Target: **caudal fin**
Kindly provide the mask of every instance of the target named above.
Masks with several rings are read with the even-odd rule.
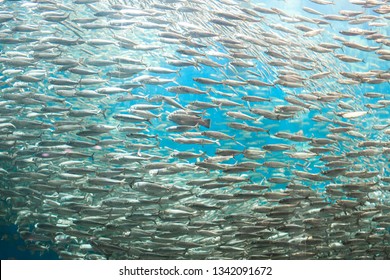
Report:
[[[199,124],[207,128],[210,128],[211,120],[212,119],[203,119]]]

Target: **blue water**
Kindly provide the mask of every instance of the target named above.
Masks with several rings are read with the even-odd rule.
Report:
[[[351,121],[367,138],[359,140],[389,141],[389,136],[371,128],[377,121],[383,124],[390,116],[388,107],[381,110],[369,110],[363,105],[376,103],[378,99],[367,98],[363,94],[367,92],[376,92],[388,94],[390,90],[388,82],[376,85],[362,83],[358,85],[343,86],[323,79],[327,82],[310,89],[305,88],[291,89],[279,86],[262,88],[250,87],[229,87],[222,85],[214,85],[213,90],[228,94],[233,94],[232,98],[221,96],[211,91],[208,95],[181,95],[177,97],[180,104],[188,104],[193,101],[211,101],[210,97],[230,99],[245,105],[241,107],[226,107],[204,110],[201,116],[212,121],[210,129],[234,135],[241,145],[233,141],[221,140],[221,145],[177,145],[169,138],[173,135],[165,131],[165,127],[176,125],[168,120],[168,115],[178,109],[168,105],[163,106],[162,119],[154,119],[149,127],[149,134],[159,136],[160,155],[167,156],[174,150],[182,151],[203,152],[210,157],[216,155],[216,150],[228,148],[242,150],[246,147],[259,148],[267,144],[293,144],[297,150],[304,150],[311,147],[304,143],[294,142],[271,136],[278,132],[301,133],[307,137],[326,138],[329,133],[329,123],[313,121],[315,115],[333,116],[333,112],[343,111],[337,107],[337,102],[320,104],[318,110],[305,111],[292,121],[288,120],[275,121],[262,118],[255,122],[247,120],[247,124],[269,129],[270,134],[245,132],[229,129],[227,122],[226,112],[239,110],[250,115],[249,106],[240,99],[246,95],[253,95],[271,99],[271,102],[251,104],[251,107],[265,108],[269,110],[278,105],[286,105],[284,97],[310,91],[338,91],[353,95],[353,105],[359,110],[368,110],[368,116]],[[236,72],[226,67],[221,70],[202,65],[198,67],[182,67],[179,74],[161,75],[162,78],[175,79],[175,83],[170,83],[160,86],[148,85],[134,89],[131,93],[149,96],[162,95],[175,98],[176,94],[166,91],[167,87],[179,84],[206,90],[209,86],[193,82],[194,77],[207,77],[215,79],[229,79],[240,80],[237,76],[246,78],[257,79],[270,83],[277,79],[276,67],[271,67],[259,58],[251,70],[260,74],[261,78],[248,74],[244,68],[237,68]],[[265,183],[267,178],[281,176],[293,179],[295,171],[309,171],[314,174],[323,171],[323,162],[319,161],[320,155],[309,161],[289,158],[281,152],[267,153],[266,158],[257,160],[259,164],[267,160],[282,161],[287,163],[291,166],[282,170],[262,168],[245,174],[254,183]],[[31,255],[29,248],[18,235],[16,226],[10,224],[0,227],[0,233],[3,237],[0,243],[0,259],[14,258],[19,259],[57,259],[55,253],[49,251],[41,253],[36,252]],[[389,71],[389,65],[383,61],[379,62],[374,53],[344,47],[334,52],[362,58],[364,62],[354,64],[342,63],[331,55],[319,55],[322,63],[340,67],[345,72],[363,72],[371,69]],[[361,8],[346,1],[336,1],[335,5],[318,5],[308,1],[251,1],[251,3],[278,8],[291,14],[298,14],[308,17],[314,16],[302,11],[303,6],[313,8],[325,14],[336,14],[341,10],[357,10]],[[111,125],[119,124],[111,116],[124,112],[132,105],[147,102],[142,100],[123,102],[95,103],[91,104],[102,110],[107,109],[105,123]],[[352,28],[347,22],[334,21],[329,25],[321,25],[325,30],[322,35],[311,39],[313,43],[341,43],[333,40],[333,35],[341,36],[337,31]],[[388,162],[389,156],[382,155],[372,158],[356,159],[355,163],[360,164],[369,171],[380,170],[382,176],[390,176],[390,168],[383,162]],[[150,59],[154,66],[173,68],[165,62],[162,56],[139,55]],[[53,72],[53,66],[47,65],[51,78],[59,77],[70,78],[75,76],[69,72]],[[302,181],[303,184],[321,192],[329,182],[314,182]],[[78,104],[78,97],[67,98],[68,104],[75,104],[73,110],[85,108],[86,103]],[[341,142],[336,144],[338,154],[351,150],[348,142]],[[157,36],[140,35],[137,41],[153,42],[158,40]],[[227,53],[221,44],[216,43],[201,51],[215,50]],[[242,154],[224,163],[232,164],[245,160]],[[273,24],[284,24],[277,16],[266,16]],[[285,189],[286,184],[269,184],[272,190]],[[111,78],[109,83],[116,86],[122,84],[123,79]],[[359,43],[370,46],[379,45],[373,41],[361,39]],[[12,49],[12,45],[0,45],[1,54]],[[229,60],[225,58],[213,58],[220,64],[227,65]],[[100,159],[97,155],[94,160],[86,159],[87,163],[98,164]],[[366,23],[355,27],[369,30],[373,28]],[[389,35],[389,28],[378,28],[383,35]],[[101,116],[89,118],[92,123],[102,121]],[[7,78],[3,76],[0,80],[5,83],[0,88],[7,88]],[[111,55],[102,48],[96,48],[96,52]],[[104,73],[114,69],[116,67],[99,68]],[[365,14],[378,15],[370,9],[364,9]],[[96,89],[98,86],[81,86],[80,89]],[[339,183],[345,181],[335,177],[332,183]],[[35,119],[45,122],[49,121],[43,116]],[[91,30],[85,34],[93,37],[95,31]],[[43,139],[50,140],[51,135],[44,134]],[[65,135],[64,140],[71,140],[73,136]],[[46,79],[43,83],[43,87],[50,87]],[[115,148],[107,148],[105,152],[113,152]],[[83,53],[75,53],[75,57],[82,57]],[[199,127],[200,132],[208,130],[204,127]],[[71,5],[73,1],[64,1],[65,4]],[[12,1],[6,1],[4,5],[11,5]],[[167,161],[174,162],[174,158],[168,158]],[[198,160],[192,159],[188,163],[194,163]],[[354,146],[352,150],[363,150]],[[153,138],[149,143],[157,143]],[[11,171],[10,166],[6,166],[7,171]],[[205,177],[203,172],[198,178]],[[49,102],[49,106],[58,104]],[[102,78],[109,78],[103,73]],[[59,117],[53,121],[63,120]],[[24,4],[30,1],[19,1]],[[238,209],[239,213],[246,210]]]

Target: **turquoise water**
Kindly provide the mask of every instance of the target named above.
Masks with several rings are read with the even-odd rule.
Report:
[[[234,258],[343,258],[388,258],[389,214],[389,72],[388,55],[382,58],[378,51],[388,51],[388,14],[376,11],[387,7],[382,3],[367,8],[344,0],[328,6],[305,1],[212,1],[206,5],[187,1],[130,1],[82,3],[75,1],[2,1],[0,10],[1,130],[1,211],[7,226],[1,232],[4,237],[3,249],[15,225],[25,238],[26,247],[44,253],[33,258],[54,258],[46,252],[56,252],[62,259],[125,258]],[[169,117],[180,109],[166,102],[152,100],[158,95],[169,97],[202,120],[211,120],[210,128],[203,126],[201,121],[187,133],[171,132],[166,128],[178,125]],[[141,104],[160,106],[156,109],[143,110],[160,116],[129,124],[115,118],[119,114],[131,115],[130,107]],[[254,109],[262,109],[277,114],[295,101],[299,104],[286,119],[271,119],[255,113]],[[242,20],[227,20],[236,27],[220,26],[211,22],[213,17],[229,18],[221,12],[241,15]],[[324,15],[340,15],[344,10],[360,11],[362,15],[316,23],[309,20],[325,20]],[[218,106],[214,108],[192,108],[190,102],[205,102],[212,105],[222,100],[236,102],[236,106]],[[79,95],[82,90],[101,92],[109,87],[120,88],[118,92],[91,98]],[[169,89],[179,85],[201,90],[203,94],[176,94]],[[193,38],[191,24],[214,33],[213,37]],[[207,187],[195,181],[211,179],[213,183],[223,183],[227,175],[236,176],[224,186]],[[250,132],[228,126],[233,122],[261,128],[263,132]],[[164,43],[162,32],[174,32],[186,40]],[[180,138],[193,138],[214,141],[210,144],[179,144]],[[215,158],[222,149],[235,149],[239,154],[228,158]],[[179,159],[174,156],[176,151],[203,154],[195,158]],[[280,137],[281,132],[306,137],[308,141],[296,141]],[[323,43],[333,44],[334,50],[317,52],[310,49]],[[209,131],[223,132],[233,139],[217,139],[206,136]],[[177,71],[170,74],[152,73],[148,68],[157,66]],[[289,16],[256,11],[256,5],[284,12]],[[195,66],[172,66],[171,59],[190,60]],[[248,103],[241,99],[246,96],[262,97],[270,101]],[[220,83],[211,85],[195,82],[198,77],[212,79]],[[244,153],[257,148],[264,154],[254,159]],[[283,85],[277,81],[282,78],[297,80],[299,85]],[[251,120],[235,119],[226,113],[244,113]],[[267,151],[264,145],[289,145],[277,151]],[[135,136],[120,130],[127,126],[140,129]],[[362,60],[354,63],[339,60],[338,54]],[[119,202],[110,204],[110,199],[135,199],[124,206]],[[198,57],[219,63],[221,67],[204,65]],[[99,132],[90,127],[97,124],[109,126],[107,131]],[[302,31],[302,26],[320,32],[312,37]],[[253,168],[228,172],[229,168],[239,167],[251,163]],[[103,66],[93,63],[94,59],[111,60],[110,65]],[[16,250],[0,257],[30,258],[25,255],[16,255]],[[202,56],[180,54],[180,49],[196,51]],[[119,56],[132,59],[132,63],[119,63],[114,59]],[[262,81],[272,86],[251,86],[250,80]],[[142,24],[165,21],[169,23],[146,28]],[[202,12],[182,12],[183,7],[200,8]],[[316,10],[323,15],[314,15],[304,11],[303,6]],[[261,41],[265,46],[255,45],[242,34]],[[129,94],[141,97],[137,100],[120,101]],[[95,72],[89,75],[75,73],[78,68]],[[310,77],[321,72],[329,72],[324,78],[316,79]],[[364,15],[371,19],[357,24],[353,21]],[[36,30],[21,32],[17,28],[25,25]],[[143,189],[137,185],[144,182],[156,184]],[[354,47],[343,45],[342,39],[359,45]],[[170,167],[150,168],[150,164],[165,164]],[[101,144],[105,140],[120,140],[112,145]],[[233,59],[240,54],[249,55],[250,59]],[[89,110],[87,116],[74,116],[82,110]],[[341,33],[352,30],[360,34],[348,36]],[[247,67],[234,66],[234,62],[249,63]],[[155,50],[143,51],[138,48],[156,46]],[[370,39],[368,33],[379,35],[382,39]],[[246,83],[242,85],[229,85],[231,80]],[[310,223],[318,218],[325,227]],[[306,179],[302,173],[323,178]],[[204,45],[204,47],[189,47],[190,42]],[[57,55],[57,58],[38,58],[42,55]],[[293,56],[301,56],[311,62],[302,62]],[[118,79],[114,73],[127,67]],[[122,163],[125,156],[139,157]],[[60,124],[73,125],[64,132]],[[298,160],[298,151],[308,158]],[[262,245],[269,253],[258,253]],[[100,22],[104,27],[86,25]],[[214,161],[215,166],[207,167],[206,162]],[[93,182],[104,177],[107,183]],[[260,243],[264,240],[271,242],[268,247]],[[230,57],[221,57],[211,52],[218,52]],[[258,206],[271,207],[262,212]],[[268,167],[276,162],[284,166]],[[177,241],[197,243],[183,245]],[[270,39],[282,40],[279,45]],[[282,58],[270,55],[271,50]],[[131,20],[117,24],[116,20]],[[137,71],[132,76],[125,71]],[[130,84],[135,88],[125,91]],[[354,111],[362,116],[351,116]],[[363,52],[362,47],[373,48]]]

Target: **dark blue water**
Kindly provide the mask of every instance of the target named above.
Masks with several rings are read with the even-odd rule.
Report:
[[[37,252],[29,248],[29,244],[26,244],[24,240],[20,236],[15,225],[1,225],[0,228],[1,239],[0,240],[0,259],[3,260],[54,260],[58,259],[58,255],[54,252],[50,251],[42,252]]]

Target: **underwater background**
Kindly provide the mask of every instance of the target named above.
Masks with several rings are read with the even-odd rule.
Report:
[[[0,147],[1,259],[361,259],[388,259],[390,251],[389,161],[390,157],[389,65],[390,51],[387,1],[222,1],[0,1]]]

